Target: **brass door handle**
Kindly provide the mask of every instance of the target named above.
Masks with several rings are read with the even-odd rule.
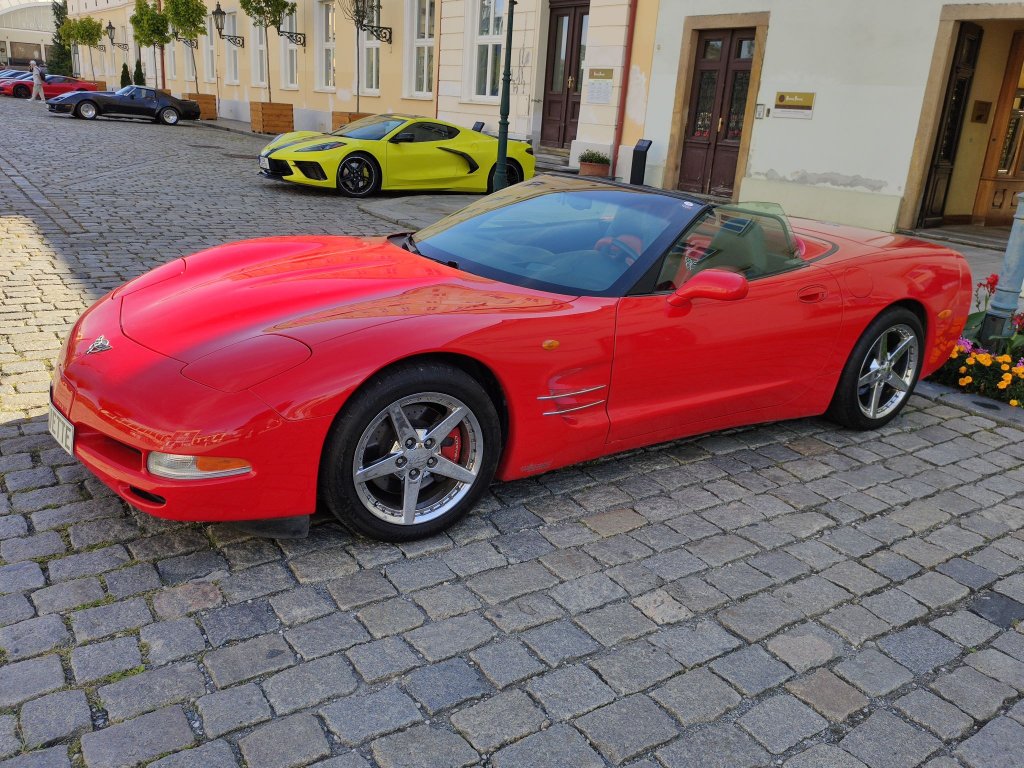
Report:
[[[573,75],[569,75],[568,80],[568,88],[571,92],[574,89],[575,79]]]
[[[722,129],[723,125],[723,122],[724,118],[723,117],[719,117],[716,133],[720,133]]]

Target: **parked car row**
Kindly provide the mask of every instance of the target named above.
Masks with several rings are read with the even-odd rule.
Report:
[[[197,120],[201,114],[198,102],[180,99],[153,88],[132,85],[124,87],[115,92],[99,91],[70,93],[47,100],[49,111],[64,114],[91,121],[99,116],[125,118],[150,119],[168,125],[175,125],[181,120]]]
[[[43,93],[45,98],[50,99],[60,95],[77,91],[97,91],[96,83],[68,76],[58,75],[44,75]],[[0,95],[18,98],[30,98],[33,86],[32,77],[30,73],[19,72],[13,75],[7,76],[0,75]]]

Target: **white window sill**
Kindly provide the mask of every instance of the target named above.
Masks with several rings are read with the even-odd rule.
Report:
[[[321,86],[319,87],[315,87],[313,90],[318,93],[336,93],[336,87],[332,86]]]
[[[476,96],[472,97],[460,99],[459,103],[464,104],[472,104],[494,106],[499,105],[500,101],[500,97],[491,97]]]
[[[434,97],[431,93],[414,93],[403,96],[405,97],[402,97],[411,100],[432,101]]]
[[[282,85],[279,90],[288,91],[299,91],[299,85]]]
[[[364,91],[359,94],[362,97],[380,98],[380,90],[378,89],[376,90],[370,90]]]
[[[238,80],[225,80],[224,86],[236,87],[240,86],[240,81]]]
[[[263,90],[267,88],[266,82],[253,82],[251,86],[251,87]]]

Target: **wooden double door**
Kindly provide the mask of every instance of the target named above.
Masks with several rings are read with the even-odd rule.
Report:
[[[685,133],[677,187],[681,190],[727,198],[732,196],[741,140],[743,132],[755,45],[755,29],[702,30],[698,37]]]
[[[583,72],[586,48],[589,16],[589,0],[550,0],[550,18],[548,50],[540,141],[542,145],[567,149],[576,136],[579,118]]]

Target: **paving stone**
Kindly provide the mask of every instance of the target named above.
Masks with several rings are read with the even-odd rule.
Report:
[[[249,638],[274,631],[280,626],[277,618],[269,604],[263,600],[251,603],[242,603],[215,609],[203,615],[200,620],[206,635],[212,646],[218,647],[228,642]]]
[[[81,683],[95,681],[113,674],[141,666],[142,660],[136,640],[131,636],[73,648],[70,657],[71,667],[77,682]]]
[[[953,705],[926,691],[918,689],[911,692],[895,701],[895,706],[909,718],[931,731],[942,740],[947,741],[962,737],[973,725],[973,720]]]
[[[178,620],[149,624],[140,629],[140,637],[148,659],[153,665],[160,665],[199,653],[206,648],[206,642],[201,632],[192,620],[183,618]]]
[[[152,621],[152,615],[144,600],[137,598],[77,611],[70,615],[72,627],[78,642],[85,642],[105,637],[120,632],[136,629]]]
[[[736,721],[772,754],[779,754],[794,746],[804,739],[818,733],[828,727],[828,722],[795,698],[787,694],[779,694],[761,702]]]
[[[452,724],[469,742],[479,752],[491,752],[501,746],[527,736],[541,728],[545,721],[545,716],[522,691],[512,690],[497,695],[482,702],[462,709],[451,717]]]
[[[562,617],[563,613],[562,609],[547,596],[540,594],[531,594],[505,604],[491,608],[484,615],[504,632],[509,633],[517,633]]]
[[[593,660],[590,665],[610,686],[621,694],[628,694],[638,692],[677,674],[683,667],[668,654],[653,647],[647,641],[639,641],[614,650]]]
[[[490,641],[496,633],[494,627],[479,615],[470,614],[428,624],[406,634],[405,639],[430,661],[437,661],[463,653]]]
[[[771,759],[769,754],[752,738],[733,724],[721,723],[692,730],[686,737],[678,739],[657,752],[659,760],[665,765],[675,768],[753,768],[768,765]]]
[[[49,531],[18,538],[9,538],[0,542],[0,558],[9,563],[14,563],[19,561],[50,557],[55,555],[62,554],[66,551],[66,545],[58,532]]]
[[[913,626],[878,639],[877,644],[884,652],[896,661],[916,674],[924,674],[955,659],[963,650],[960,646],[945,639],[935,632],[922,626]]]
[[[394,684],[376,692],[360,694],[341,699],[322,708],[320,712],[328,728],[346,745],[355,746],[375,737],[398,730],[423,719],[415,702]]]
[[[159,619],[176,619],[200,611],[215,608],[223,603],[223,596],[216,585],[206,582],[192,582],[163,589],[156,593],[152,599],[154,611]]]
[[[242,642],[233,646],[208,652],[204,658],[204,663],[214,683],[220,688],[225,688],[248,679],[286,668],[294,663],[294,656],[284,639],[274,633],[265,636]]]
[[[617,603],[590,612],[576,618],[577,624],[604,646],[611,647],[626,641],[638,638],[655,630],[657,626],[629,603]]]
[[[10,715],[0,716],[0,760],[21,751],[22,745],[17,733],[17,721],[15,717]]]
[[[1016,696],[1016,691],[1012,688],[988,677],[969,667],[964,666],[938,678],[929,686],[937,693],[977,720],[982,721],[989,719],[1009,700]]]
[[[375,741],[371,746],[374,758],[382,768],[461,768],[478,762],[479,756],[463,738],[444,729],[427,725],[417,725],[404,732],[384,737]]]
[[[196,708],[201,716],[205,732],[208,737],[215,738],[235,730],[246,727],[271,719],[272,713],[269,705],[260,688],[254,684],[250,683],[199,697],[196,703]]]
[[[535,591],[549,588],[558,583],[557,579],[539,563],[532,561],[493,570],[470,577],[465,584],[487,603],[492,605],[514,599]]]
[[[213,551],[201,551],[159,561],[156,566],[161,578],[166,584],[173,585],[199,578],[206,577],[219,572],[227,572],[229,568],[227,561],[219,554]]]
[[[455,578],[455,574],[440,558],[419,558],[414,560],[406,560],[392,563],[385,567],[385,575],[402,594],[433,586],[449,580]]]
[[[326,615],[334,610],[334,606],[331,601],[317,593],[313,587],[303,587],[273,596],[268,601],[281,622],[289,626],[306,622]]]
[[[406,642],[400,638],[392,637],[356,646],[347,652],[347,656],[360,675],[369,683],[374,683],[405,672],[418,666],[421,662]]]
[[[862,598],[861,605],[881,619],[895,627],[899,627],[921,618],[927,615],[927,609],[903,591],[895,588]]]
[[[908,581],[898,587],[917,600],[933,609],[939,608],[954,603],[970,594],[970,590],[952,579],[939,573],[929,572]]]
[[[536,733],[498,751],[492,758],[496,768],[512,768],[528,765],[532,768],[565,768],[570,765],[576,768],[602,768],[605,764],[604,760],[594,751],[580,733],[567,725],[557,725],[546,730]]]
[[[837,747],[829,744],[816,744],[809,749],[791,758],[785,762],[783,768],[868,768],[863,763]]]
[[[988,648],[975,653],[968,654],[964,659],[964,663],[985,675],[1004,683],[1020,691],[1024,691],[1024,663],[993,648]]]
[[[337,612],[316,620],[297,626],[285,631],[284,635],[290,645],[306,660],[348,649],[357,644],[370,640],[370,636],[354,617],[346,613]]]
[[[942,574],[953,579],[968,588],[975,591],[982,589],[996,580],[997,575],[976,564],[961,558],[955,558],[937,566],[936,570]]]
[[[911,672],[874,649],[864,649],[856,655],[836,665],[835,672],[871,697],[886,695],[912,680],[913,676]]]
[[[413,603],[403,598],[395,598],[366,606],[356,614],[359,619],[374,638],[379,638],[406,632],[423,624],[425,617],[423,612]]]
[[[66,611],[88,603],[92,603],[103,599],[105,595],[103,588],[98,579],[90,577],[39,589],[32,593],[31,598],[39,614],[58,613]]]
[[[675,737],[677,729],[672,720],[649,698],[638,693],[616,701],[581,717],[576,720],[576,725],[605,756],[617,765],[643,752],[661,745]]]
[[[918,564],[890,550],[881,550],[864,559],[864,564],[880,574],[894,581],[902,581],[920,572],[921,568]]]
[[[522,634],[522,639],[536,655],[552,666],[556,666],[565,661],[576,659],[598,650],[600,646],[586,634],[566,620],[552,622],[530,630]]]
[[[0,708],[12,707],[24,701],[65,686],[65,677],[58,655],[48,655],[42,657],[19,662],[0,665]]]
[[[839,746],[872,768],[911,768],[918,765],[942,746],[941,742],[929,735],[912,727],[887,712],[879,711],[874,713],[863,723],[855,728],[840,742]]]
[[[583,665],[572,665],[560,668],[531,680],[526,687],[545,709],[555,721],[571,719],[615,700],[615,694],[593,672]]]
[[[940,617],[931,622],[929,626],[957,643],[968,648],[981,645],[999,632],[999,628],[982,618],[967,611],[961,610],[952,614]]]
[[[150,768],[237,768],[237,762],[229,744],[222,740],[218,740],[205,743],[195,748],[175,753],[150,764]]]
[[[0,650],[4,651],[8,660],[19,660],[40,654],[67,643],[70,637],[61,619],[54,614],[41,617],[29,619],[0,629]]]
[[[1017,631],[1009,631],[1003,633],[993,641],[992,646],[997,649],[1021,661],[1024,661],[1024,633]]]
[[[500,639],[473,651],[469,656],[484,675],[498,688],[504,688],[534,675],[548,668],[532,656],[523,644],[514,639]]]
[[[34,608],[22,594],[11,594],[0,596],[0,627],[3,627],[20,622],[32,617],[35,613]]]
[[[49,749],[28,753],[0,762],[0,768],[70,768],[71,763],[68,757],[68,746],[57,746]]]
[[[124,547],[119,544],[83,553],[74,554],[64,558],[49,561],[46,565],[51,582],[61,582],[102,573],[119,568],[128,563],[131,559]],[[2,571],[0,571],[0,590],[3,589]]]
[[[459,584],[445,584],[433,588],[429,588],[415,593],[413,598],[420,607],[424,609],[431,619],[438,620],[449,618],[476,610],[482,605],[478,598],[465,587]]]
[[[832,722],[843,722],[852,714],[868,705],[868,699],[853,687],[845,683],[827,669],[819,669],[809,675],[786,683],[786,688]]]
[[[82,754],[88,768],[118,768],[151,760],[166,753],[186,748],[194,743],[195,738],[183,711],[178,707],[168,707],[131,720],[83,735],[81,741]]]
[[[342,655],[325,657],[301,664],[276,674],[263,682],[262,687],[277,714],[286,714],[318,704],[329,699],[350,695],[357,688],[357,680],[347,660]]]
[[[298,768],[330,754],[330,746],[319,722],[314,716],[307,714],[298,714],[270,722],[238,740],[238,746],[249,768]]]
[[[823,577],[856,595],[862,595],[880,589],[888,584],[889,580],[883,577],[854,561],[848,560],[830,567],[821,573]]]
[[[891,628],[889,623],[881,619],[860,605],[844,605],[831,611],[819,619],[824,625],[832,629],[854,645],[860,645],[869,639],[885,632]]]
[[[761,594],[723,610],[716,616],[726,628],[734,632],[750,642],[755,642],[775,632],[784,626],[801,620],[805,614],[771,595]]]
[[[814,667],[823,665],[843,652],[844,646],[842,640],[834,634],[813,623],[805,623],[775,637],[767,643],[768,649],[798,673],[804,672]]]
[[[691,577],[673,582],[665,586],[665,591],[694,613],[703,613],[714,609],[728,602],[728,597],[699,578]]]
[[[122,720],[163,706],[188,700],[203,695],[206,691],[205,681],[197,665],[191,662],[183,662],[143,672],[99,688],[97,693],[112,720]]]
[[[20,715],[21,729],[26,748],[31,749],[49,745],[61,740],[72,738],[93,729],[89,705],[84,692],[77,690],[64,690],[26,702],[23,706]]]
[[[1020,765],[1021,755],[1021,745],[1024,741],[1024,726],[1004,717],[999,717],[986,724],[980,731],[962,743],[957,751],[957,755],[971,768],[1012,768]]]
[[[341,755],[313,764],[310,768],[371,768],[370,763],[365,760],[359,753],[354,751]]]
[[[773,658],[759,646],[752,645],[733,652],[711,663],[712,670],[749,696],[755,696],[763,691],[781,684],[792,676],[792,671],[784,664]]]
[[[453,659],[418,669],[408,675],[405,682],[405,689],[424,706],[428,713],[433,714],[443,709],[454,706],[470,699],[486,695],[491,689],[476,669],[461,659]]]
[[[704,666],[673,678],[668,682],[652,691],[651,696],[678,720],[684,726],[713,721],[729,710],[740,704],[741,698],[732,688]]]
[[[655,645],[664,649],[687,668],[694,667],[719,656],[741,645],[740,641],[712,621],[700,621],[693,628],[682,626],[662,630],[651,636],[650,641]]]
[[[786,604],[808,617],[815,616],[828,610],[852,598],[852,595],[840,587],[818,576],[810,576],[801,580],[782,586],[772,594]]]
[[[996,625],[1004,629],[1009,629],[1024,619],[1024,604],[998,593],[986,591],[978,594],[966,605],[967,609]]]

